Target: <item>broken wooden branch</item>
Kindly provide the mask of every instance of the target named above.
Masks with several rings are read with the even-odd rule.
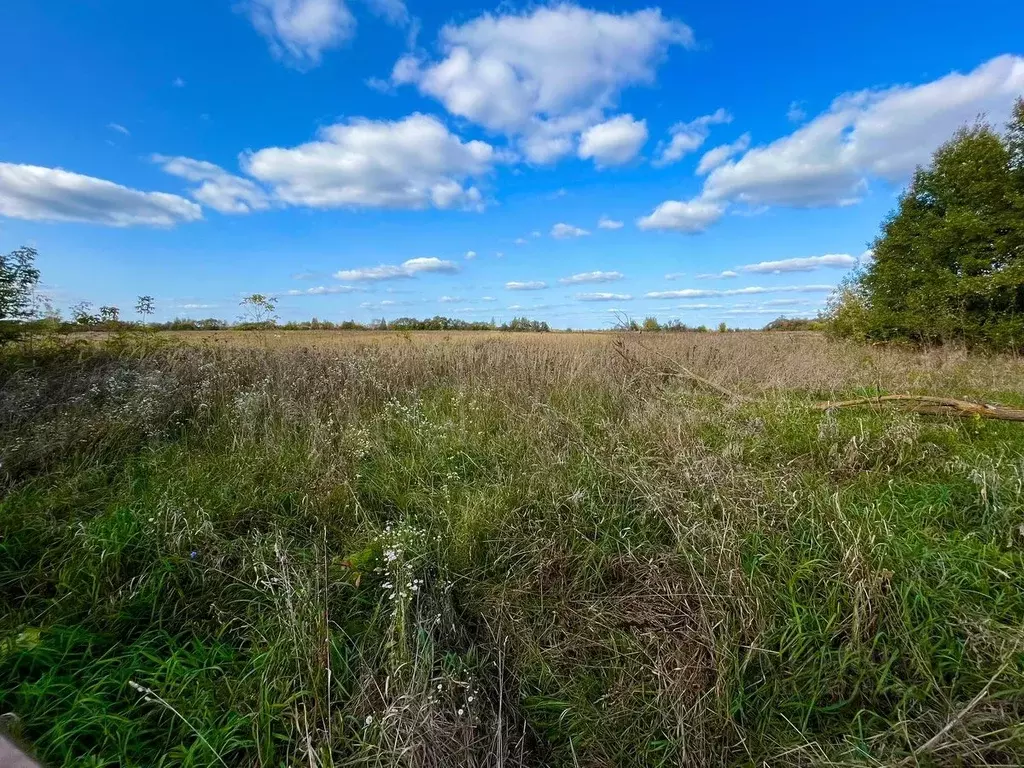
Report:
[[[895,394],[841,401],[823,402],[815,404],[815,409],[827,411],[842,408],[897,402],[909,404],[911,410],[918,413],[933,415],[941,415],[946,414],[967,417],[977,416],[981,418],[1024,422],[1024,409],[1018,409],[996,404],[979,403],[946,397],[900,394]]]

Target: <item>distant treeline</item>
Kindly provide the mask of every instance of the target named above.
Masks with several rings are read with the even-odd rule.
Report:
[[[271,329],[279,331],[322,330],[384,330],[411,331],[415,330],[462,331],[493,330],[515,332],[550,332],[549,323],[521,317],[500,324],[493,322],[473,322],[440,316],[425,319],[401,318],[361,323],[351,320],[333,322],[316,318],[306,321],[292,321],[284,323],[268,320],[259,322],[247,321],[231,322],[216,318],[193,319],[189,318],[176,318],[170,321],[144,323],[102,318],[98,316],[80,314],[70,321],[52,317],[28,321],[22,324],[24,330],[70,332],[96,331],[113,332],[130,330],[144,327],[151,330],[168,331],[264,330]]]
[[[315,330],[330,331],[470,331],[549,332],[551,328],[547,322],[521,317],[502,323],[464,320],[440,316],[421,319],[405,317],[392,320],[379,319],[366,324],[351,320],[336,322],[315,318],[305,321],[278,322],[274,320],[255,322],[248,320],[233,322],[217,318],[177,318],[162,322],[146,322],[103,319],[97,316],[81,315],[72,320],[52,316],[19,322],[21,332],[75,333],[80,332],[117,332],[144,329],[155,331],[207,331],[252,330],[301,331]],[[712,328],[705,325],[689,325],[678,320],[661,322],[652,316],[641,321],[630,320],[612,329],[627,332],[660,333],[707,333],[713,331],[720,333],[751,329],[730,328],[723,322]],[[794,331],[821,330],[821,323],[815,320],[780,317],[763,327],[767,331]]]

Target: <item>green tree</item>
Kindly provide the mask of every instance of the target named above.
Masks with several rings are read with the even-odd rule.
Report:
[[[101,322],[109,324],[116,324],[119,320],[119,308],[115,306],[101,306],[99,309],[99,315]]]
[[[154,301],[153,297],[147,295],[143,295],[138,297],[135,307],[135,311],[142,317],[142,324],[146,326],[147,317],[153,314],[154,310]]]
[[[259,293],[255,293],[244,298],[240,303],[243,309],[243,320],[260,325],[270,325],[276,320],[276,312],[277,298]]]
[[[835,331],[861,329],[870,338],[903,339],[929,343],[958,339],[974,344],[1020,347],[1024,340],[1024,102],[1017,100],[1011,122],[1002,137],[983,121],[962,129],[936,151],[929,167],[919,168],[873,245],[874,259],[854,283],[846,284],[827,315]]]
[[[644,319],[642,326],[642,330],[645,332],[656,332],[661,330],[661,326],[655,316],[649,316]]]
[[[93,305],[87,301],[81,301],[71,306],[71,312],[73,320],[76,324],[84,326],[91,326],[100,323],[100,316],[93,312]]]
[[[35,316],[36,312],[34,298],[40,275],[39,270],[35,267],[36,249],[29,247],[22,247],[6,254],[0,254],[0,340],[8,339],[18,336],[22,322]]]

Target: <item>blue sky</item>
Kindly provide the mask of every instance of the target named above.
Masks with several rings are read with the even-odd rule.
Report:
[[[606,327],[617,310],[632,316],[757,328],[775,316],[812,314],[866,250],[909,175],[957,126],[983,113],[1000,124],[1024,88],[1024,6],[1017,2],[950,3],[705,3],[491,4],[380,0],[184,0],[168,5],[121,0],[6,0],[0,7],[5,62],[0,76],[0,250],[35,245],[47,290],[61,308],[80,300],[129,308],[140,293],[156,296],[159,320],[179,316],[237,318],[239,297],[254,292],[277,294],[281,319],[452,316],[500,320],[523,314],[563,327]]]

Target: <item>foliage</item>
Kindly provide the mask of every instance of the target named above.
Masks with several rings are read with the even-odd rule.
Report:
[[[137,299],[135,310],[142,318],[143,325],[145,325],[147,318],[154,313],[155,305],[153,297],[148,295],[140,295]]]
[[[970,344],[1012,349],[1024,348],[1024,140],[1024,100],[1017,100],[1012,121],[1003,137],[983,122],[959,130],[954,137],[935,152],[930,167],[918,169],[909,188],[900,198],[898,209],[887,220],[873,247],[874,258],[854,284],[847,284],[826,315],[835,333],[877,339],[904,339],[922,343],[938,343],[957,340]]]
[[[516,317],[510,321],[501,325],[499,330],[518,332],[549,332],[550,328],[547,322],[541,321],[531,320],[525,317]]]
[[[819,321],[805,318],[788,318],[784,316],[780,316],[766,325],[763,330],[768,331],[815,331],[820,330],[821,325]]]
[[[22,247],[6,254],[0,254],[0,342],[15,337],[19,334],[19,325],[36,314],[33,298],[40,276],[34,262],[38,252],[32,247]]]
[[[273,325],[276,318],[276,309],[277,301],[276,297],[255,293],[244,298],[239,304],[243,309],[243,321],[255,326]]]

